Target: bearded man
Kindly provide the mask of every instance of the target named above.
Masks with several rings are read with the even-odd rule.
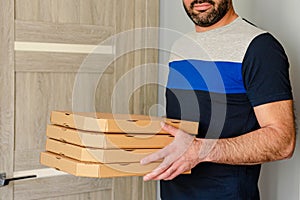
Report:
[[[145,164],[158,160],[163,160],[160,166],[150,173],[144,176],[144,180],[161,180],[161,199],[166,200],[255,200],[259,199],[258,180],[262,163],[290,158],[293,153],[295,145],[295,130],[292,92],[289,77],[289,63],[284,50],[278,41],[269,33],[256,27],[236,14],[231,0],[183,0],[184,7],[188,15],[195,25],[195,31],[187,34],[174,43],[172,50],[169,63],[170,68],[166,93],[166,112],[168,118],[198,121],[199,125],[198,135],[195,137],[181,130],[164,124],[162,128],[175,136],[174,141],[163,149],[143,159],[140,163]],[[183,173],[190,170],[190,174]]]

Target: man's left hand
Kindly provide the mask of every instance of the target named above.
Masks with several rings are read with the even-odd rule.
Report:
[[[181,130],[166,124],[162,124],[162,128],[169,133],[175,137],[172,143],[168,145],[164,148],[148,156],[141,160],[141,164],[145,165],[152,162],[163,159],[162,163],[158,167],[148,174],[144,176],[144,181],[153,180],[171,180],[180,174],[190,170],[197,165],[200,161],[199,154],[201,146],[201,140],[195,138],[195,136],[189,134]]]

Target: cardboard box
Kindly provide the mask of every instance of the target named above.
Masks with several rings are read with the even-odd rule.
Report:
[[[150,172],[157,167],[161,163],[151,163],[148,165],[143,166],[138,163],[128,163],[108,164],[90,163],[86,162],[82,162],[60,155],[49,152],[42,152],[40,159],[41,164],[77,176],[87,177],[104,178],[116,177],[131,176],[142,176]]]
[[[139,161],[146,156],[166,146],[172,142],[174,137],[162,130],[160,125],[162,121],[173,126],[183,130],[191,134],[197,134],[198,130],[198,122],[176,120],[140,115],[128,115],[120,114],[116,115],[107,113],[76,113],[60,111],[53,111],[51,114],[51,124],[47,126],[47,137],[46,152],[41,153],[40,161],[43,165],[57,169],[76,176],[105,178],[112,177],[135,176],[142,176],[150,172],[159,166],[160,162],[155,162],[144,166],[140,165]],[[189,171],[184,173],[191,173]]]
[[[141,159],[150,154],[160,149],[157,149],[119,149],[106,149],[90,148],[86,148],[79,146],[51,139],[47,139],[46,144],[46,149],[47,151],[66,156],[80,161],[89,162],[112,163],[123,163],[140,162]]]
[[[180,120],[176,120],[156,117],[151,117],[143,115],[114,114],[108,113],[77,113],[61,111],[52,111],[50,120],[52,124],[60,125],[65,127],[69,127],[82,130],[89,131],[108,133],[135,133],[139,134],[143,133],[154,134],[169,134],[162,129],[160,124],[163,120],[164,122],[182,130],[188,133],[197,135],[198,131],[198,122],[193,122]]]
[[[48,125],[46,133],[48,137],[58,140],[81,146],[108,149],[129,149],[144,148],[142,149],[151,148],[162,148],[171,143],[174,137],[169,135],[165,135],[159,134],[161,135],[143,134],[107,134],[96,132],[91,132],[78,130],[54,125]]]

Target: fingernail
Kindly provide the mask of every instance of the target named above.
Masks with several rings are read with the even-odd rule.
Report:
[[[166,124],[164,122],[160,122],[161,127],[164,127]]]

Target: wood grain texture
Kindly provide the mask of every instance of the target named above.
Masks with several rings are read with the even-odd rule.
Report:
[[[17,20],[34,21],[53,22],[57,21],[56,17],[57,7],[56,0],[15,0],[15,12],[16,18]]]
[[[153,115],[157,115],[157,108],[156,104],[158,103],[158,76],[154,76],[159,73],[158,66],[158,43],[159,39],[158,38],[159,34],[158,30],[146,31],[145,42],[147,45],[152,47],[152,49],[145,49],[145,59],[144,63],[147,65],[146,71],[146,75],[145,77],[148,83],[145,87],[145,93],[142,100],[144,104],[143,109],[145,113]],[[145,19],[145,26],[153,28],[158,27],[159,21],[159,0],[146,0],[146,4],[147,12]],[[149,76],[150,73],[153,76]]]
[[[40,169],[45,168],[45,166],[41,165],[39,161],[41,151],[45,151],[45,147],[34,149],[30,148],[28,149],[23,146],[24,149],[22,150],[17,150],[14,152],[15,162],[14,167],[16,172],[17,171],[22,171]],[[46,138],[42,139],[45,140],[46,140]]]
[[[96,73],[92,70],[81,73],[84,81],[75,86],[76,68],[85,55],[61,53],[31,52],[16,51],[16,112],[15,171],[30,170],[40,168],[39,159],[39,152],[45,148],[45,127],[49,120],[49,111],[54,110],[68,110],[89,111],[95,109],[101,112],[111,112],[111,96],[116,83],[129,71],[136,66],[151,62],[156,62],[156,55],[148,55],[156,52],[144,50],[140,53],[133,51],[116,57],[115,61],[105,73]],[[16,0],[16,41],[23,41],[49,43],[95,44],[116,33],[121,33],[130,29],[158,24],[157,12],[158,0],[154,2],[134,0],[111,1],[99,0]],[[63,176],[18,182],[15,186],[15,199],[23,199],[28,196],[32,199],[98,199],[155,199],[156,187],[155,182],[144,183],[140,177],[107,179],[108,185],[97,183],[103,179],[80,179],[75,177]],[[136,95],[135,101],[127,102],[121,98],[125,95],[132,95],[132,91],[128,90],[134,83],[144,79],[152,78],[157,76],[156,71],[134,72],[134,77],[125,81],[125,90],[120,92],[121,99],[116,102],[117,112],[146,113],[151,106],[156,100],[155,90],[144,88],[142,92]],[[116,49],[119,53],[139,41],[146,42],[151,38],[144,33],[140,39],[131,33],[121,41],[116,39]],[[73,107],[74,99],[74,89],[83,92],[78,96],[79,101]],[[95,91],[89,85],[88,81],[99,80]],[[98,64],[112,57],[101,57]],[[124,110],[124,103],[128,104],[129,110]],[[135,109],[134,104],[139,104]]]
[[[45,149],[46,130],[46,126],[49,122],[50,111],[55,110],[68,110],[89,111],[96,108],[104,112],[110,110],[110,101],[112,82],[112,74],[96,74],[98,73],[89,74],[81,73],[86,75],[85,82],[80,82],[77,89],[74,85],[75,79],[78,74],[74,73],[60,73],[56,72],[42,73],[27,73],[16,72],[16,117],[15,166],[15,170],[18,171],[34,169],[40,168],[39,159],[39,153]],[[81,99],[76,99],[77,104],[76,108],[71,106],[74,104],[73,97],[74,90],[82,91]],[[93,79],[97,80],[100,78],[99,84],[96,85],[97,91],[95,91],[89,86],[89,81]],[[88,102],[93,102],[95,98],[97,100],[95,104],[85,103]]]
[[[107,112],[111,113],[112,111],[112,99],[113,83],[113,75],[107,74],[102,74],[99,78],[99,82],[96,90],[95,97],[95,108],[97,112]]]
[[[23,159],[16,159],[15,162],[15,171],[29,170],[39,165],[39,160],[38,151],[45,148],[45,143],[46,135],[45,137],[46,126],[49,122],[50,115],[50,111],[57,109],[67,110],[71,110],[72,106],[72,93],[75,76],[75,74],[61,73],[16,73],[16,131],[15,150],[16,158],[20,158],[26,155],[30,157],[23,157]]]
[[[30,21],[45,22],[49,22],[61,24],[83,24],[90,25],[113,26],[115,23],[115,17],[116,13],[115,4],[115,0],[108,1],[90,0],[16,0],[16,19],[19,20]]]
[[[133,104],[135,105],[134,110],[135,113],[139,112],[143,114],[157,115],[157,107],[154,106],[158,103],[158,85],[152,83],[158,83],[158,48],[150,49],[145,48],[138,51],[136,51],[135,61],[136,65],[140,65],[145,66],[139,75],[137,75],[141,78],[135,78],[135,81],[140,81],[143,79],[147,80],[145,85],[140,88],[140,94],[133,96]],[[135,25],[137,27],[158,27],[159,23],[159,0],[149,0],[143,1],[135,0],[136,5],[135,12],[137,16],[136,18]],[[146,182],[142,182],[143,193],[142,200],[155,200],[157,196],[157,181],[150,181]],[[146,47],[150,46],[154,47],[158,47],[158,32],[151,32],[145,31],[143,35],[140,35],[141,41]]]
[[[134,78],[134,85],[139,86],[139,88],[138,89],[134,91],[133,96],[132,94],[131,99],[133,106],[133,113],[142,112],[142,114],[147,114],[147,111],[143,108],[145,107],[144,100],[146,92],[145,88],[145,84],[147,84],[147,76],[144,64],[145,64],[146,49],[146,45],[145,41],[146,37],[146,33],[143,31],[136,31],[135,34],[135,39],[136,43],[135,48],[136,48],[134,56],[134,66],[138,69],[135,73]],[[147,1],[141,1],[135,0],[135,27],[138,28],[146,28],[146,20],[148,10],[146,9]]]
[[[86,54],[62,53],[34,52],[16,51],[15,58],[15,70],[18,72],[70,72],[77,73],[80,69],[80,72],[99,73],[113,73],[113,69],[106,64],[113,60],[113,55],[105,54],[90,54],[92,55]]]
[[[105,1],[93,0],[80,0],[80,24],[85,24],[100,25],[108,27],[114,26],[115,24],[115,16],[122,7],[116,6],[116,0]],[[118,3],[120,2],[119,0]]]
[[[42,42],[74,44],[90,44],[97,45],[112,35],[115,29],[111,26],[88,25],[68,24],[61,24],[42,22],[27,21],[15,20],[15,29],[16,41],[38,42]]]
[[[134,32],[125,32],[135,27],[134,21],[135,17],[135,12],[134,8],[135,6],[135,2],[131,0],[118,1],[117,6],[120,7],[128,9],[121,9],[116,15],[116,32],[122,35],[116,38],[116,58],[114,74],[114,86],[121,85],[125,86],[128,88],[120,89],[116,89],[119,90],[115,92],[116,96],[112,96],[113,106],[113,112],[122,113],[128,113],[133,114],[133,104],[129,104],[129,100],[127,97],[133,93],[132,89],[133,87],[133,79],[132,74],[128,75],[127,72],[134,68],[134,63],[134,36]],[[120,84],[120,81],[123,77],[123,80]]]
[[[112,197],[112,191],[108,189],[106,190],[102,190],[94,192],[85,193],[72,195],[68,195],[57,197],[41,199],[44,200],[110,200]]]
[[[157,62],[157,54],[154,58],[150,57],[153,60],[147,59],[145,50],[139,50],[135,49],[135,43],[142,43],[146,42],[146,34],[138,35],[139,31],[133,31],[129,34],[126,34],[125,37],[116,40],[116,55],[121,57],[116,60],[115,77],[115,85],[123,78],[127,76],[123,84],[126,85],[126,89],[119,91],[119,97],[124,96],[120,100],[118,97],[114,104],[118,112],[145,114],[148,112],[146,107],[151,106],[153,102],[157,103],[157,93],[157,89],[151,90],[153,94],[143,88],[136,91],[133,89],[134,85],[138,85],[149,77],[157,77],[157,73],[147,73],[147,70],[134,70],[135,68],[148,62]],[[113,199],[156,199],[156,189],[155,182],[149,185],[149,184],[144,185],[141,177],[136,177],[132,178],[124,178],[114,179],[113,188]],[[116,15],[117,25],[116,33],[122,33],[130,29],[144,27],[148,26],[147,22],[148,18],[154,17],[156,16],[146,16],[148,9],[147,4],[143,1],[133,1],[125,0],[120,2],[121,6],[128,8],[127,10],[123,10],[118,14]],[[129,96],[132,100],[129,103],[125,97]],[[132,75],[127,75],[130,70]],[[152,100],[145,100],[146,97]],[[150,102],[150,105],[144,104]],[[136,46],[144,46],[139,44]],[[121,54],[125,52],[127,54]],[[128,107],[128,110],[124,109]],[[129,185],[132,187],[127,187]]]
[[[46,124],[50,123],[49,121],[50,115],[50,111],[55,110],[75,110],[84,111],[92,109],[96,105],[85,102],[93,102],[95,98],[95,91],[89,85],[88,81],[93,79],[97,80],[102,74],[85,74],[90,79],[85,79],[86,82],[80,82],[79,87],[81,88],[74,88],[75,79],[77,74],[73,73],[22,73],[18,72],[16,75],[16,126],[15,156],[19,159],[15,159],[15,171],[28,170],[32,168],[39,168],[39,156],[38,152],[45,149],[46,129]],[[73,93],[74,89],[83,91],[82,99],[77,99],[77,104],[75,108],[73,106]],[[110,95],[105,93],[110,91],[100,86],[102,89],[101,94],[103,98]],[[107,101],[101,101],[96,104],[98,106],[103,108],[107,106]],[[107,76],[106,80],[110,80]]]
[[[148,63],[147,74],[153,74],[152,76],[148,76],[146,77],[149,83],[159,83],[158,79],[159,67],[158,65],[159,61],[158,62],[159,54],[159,47],[158,49],[159,43],[159,34],[158,30],[156,31],[152,31],[149,35],[147,31],[146,38],[146,43],[152,47],[155,47],[151,49],[146,49],[145,55],[145,63]],[[159,85],[157,84],[150,84],[146,86],[146,94],[144,100],[144,104],[146,105],[144,109],[149,113],[152,115],[157,115],[158,110],[156,106],[158,102],[158,89]],[[147,9],[146,24],[147,27],[158,27],[159,25],[159,7],[160,1],[158,0],[147,0],[147,6],[146,4]]]
[[[126,178],[115,178],[113,182],[113,199],[136,200],[156,200],[156,192],[157,182],[155,181],[144,182],[141,177],[134,177],[128,178],[130,177]]]
[[[28,180],[17,182],[15,184],[14,200],[20,200],[43,199],[56,199],[60,196],[70,195],[79,199],[84,199],[82,198],[87,196],[83,194],[86,193],[103,190],[104,191],[111,190],[112,186],[112,179],[103,179],[81,178],[69,175],[66,176],[60,176],[30,180]],[[111,195],[106,193],[109,197]]]
[[[157,198],[157,181],[146,181],[148,182],[143,182],[143,200],[156,200]]]
[[[159,36],[159,32],[150,32],[153,34],[146,34],[145,41],[147,44],[150,43],[150,46],[157,47],[152,49],[145,49],[145,63],[150,64],[146,71],[146,77],[149,82],[154,82],[158,83],[158,67],[159,60],[158,62],[159,53],[158,55],[159,47],[158,49]],[[158,108],[154,106],[158,103],[158,87],[160,87],[156,84],[145,85],[145,94],[143,102],[145,106],[144,106],[143,110],[144,114],[157,115]],[[145,27],[159,27],[159,8],[160,0],[146,0],[146,4],[145,7],[147,11],[147,14],[145,18],[146,22]],[[143,182],[143,200],[156,200],[157,194],[157,181],[150,181],[146,182]]]
[[[0,173],[6,172],[8,178],[13,175],[13,165],[14,123],[14,51],[13,47],[14,37],[14,1],[0,0],[0,23],[1,25],[0,34],[0,95],[1,93],[0,100]],[[4,188],[0,188],[0,200],[13,200],[13,186],[11,185]]]
[[[143,186],[141,177],[128,177],[124,178],[115,178],[113,181],[113,187],[112,185],[113,191],[113,199],[132,200],[141,200],[143,196]]]
[[[58,18],[58,23],[62,23],[79,24],[80,22],[80,0],[58,0],[57,2],[58,8],[57,6]]]

